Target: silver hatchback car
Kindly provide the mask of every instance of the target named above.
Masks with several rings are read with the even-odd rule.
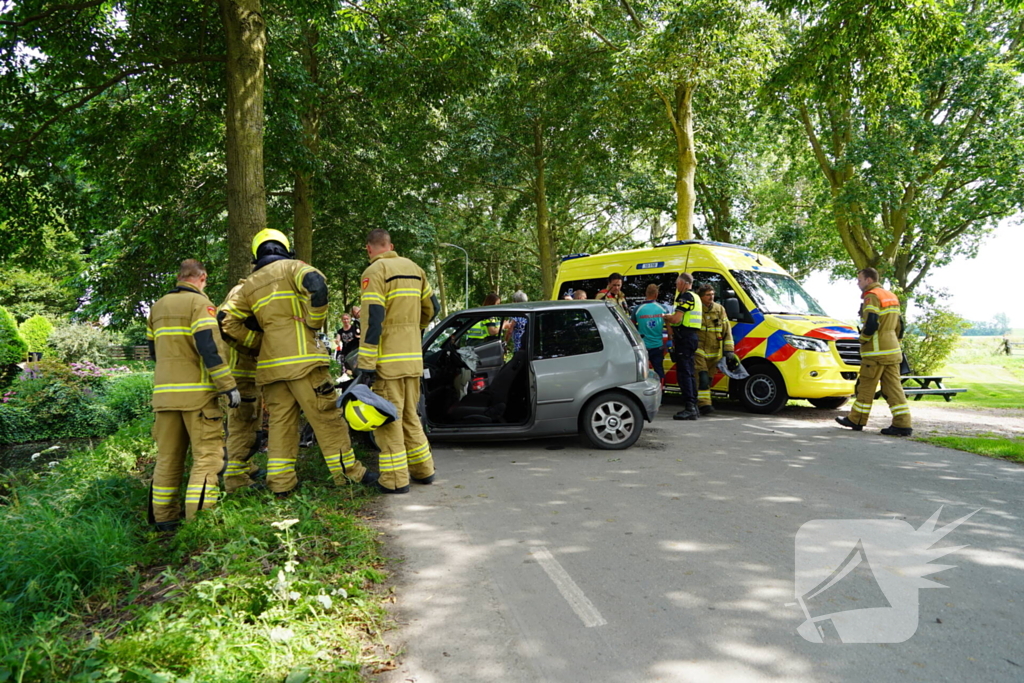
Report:
[[[604,301],[544,301],[469,309],[447,317],[426,334],[423,341],[424,375],[420,414],[431,439],[447,440],[519,439],[582,433],[594,447],[602,449],[628,449],[640,436],[644,421],[651,421],[659,410],[662,393],[659,379],[650,367],[640,335],[616,307]]]

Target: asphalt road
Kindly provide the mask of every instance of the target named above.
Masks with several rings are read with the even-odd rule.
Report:
[[[399,667],[382,680],[445,683],[460,681],[683,681],[724,683],[734,681],[1024,681],[1024,467],[915,442],[842,430],[830,424],[723,411],[694,423],[671,421],[675,406],[667,406],[630,451],[594,451],[571,439],[465,445],[435,443],[438,481],[384,501],[385,528],[392,554],[401,558],[396,579]],[[810,643],[796,631],[807,616],[794,594],[798,530],[812,520],[904,520],[917,530],[942,506],[938,527],[980,509],[935,546],[968,546],[935,562],[950,567],[929,576],[946,588],[909,588],[914,578],[869,548],[866,563],[817,597],[804,600],[812,616],[882,607],[872,615],[876,635],[909,613],[915,598],[920,606],[908,639],[894,643],[843,643],[828,620],[821,622],[825,643]],[[856,545],[858,531],[830,536],[843,556]]]

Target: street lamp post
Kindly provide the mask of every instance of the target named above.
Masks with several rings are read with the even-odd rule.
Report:
[[[464,308],[469,309],[468,301],[469,303],[468,294],[468,275],[469,271],[468,258],[468,252],[463,248],[457,245],[449,243],[441,243],[440,246],[447,247],[454,247],[464,252],[465,262],[465,304]]]

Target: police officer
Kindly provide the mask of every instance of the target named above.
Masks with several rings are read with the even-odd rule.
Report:
[[[344,483],[345,479],[368,484],[376,481],[376,473],[370,472],[355,458],[349,439],[347,426],[335,404],[336,392],[328,371],[329,361],[328,350],[316,335],[325,323],[328,306],[327,284],[322,272],[293,257],[287,237],[277,230],[265,229],[253,238],[254,271],[224,304],[223,333],[236,343],[251,349],[256,348],[255,338],[249,332],[263,332],[256,367],[256,385],[261,387],[269,414],[267,487],[279,497],[285,497],[298,487],[295,465],[299,444],[299,412],[303,411],[316,433],[322,452],[336,484]]]
[[[701,326],[702,316],[702,308],[701,301],[691,290],[693,279],[691,274],[683,272],[678,275],[676,282],[676,293],[674,301],[674,313],[664,315],[665,322],[672,328],[673,342],[671,357],[675,364],[677,381],[685,408],[674,415],[675,420],[695,420],[699,417],[694,376],[695,370],[695,357],[698,346],[698,332]]]
[[[241,395],[241,405],[228,409],[226,446],[228,459],[224,479],[226,494],[256,484],[253,478],[260,470],[252,458],[265,442],[265,434],[262,430],[262,416],[261,395],[256,385],[256,361],[263,333],[250,330],[246,336],[247,346],[228,340],[228,363]],[[241,289],[243,279],[228,293],[228,300]],[[226,314],[223,303],[217,314],[218,322],[223,321]]]
[[[606,289],[599,291],[595,297],[596,300],[611,299],[615,301],[619,306],[621,311],[628,319],[630,315],[629,308],[624,293],[622,292],[623,280],[623,276],[616,272],[609,276]]]
[[[714,287],[708,283],[697,287],[697,294],[702,306],[702,321],[698,336],[698,346],[695,356],[695,370],[698,382],[697,401],[699,413],[704,416],[714,411],[711,399],[711,381],[717,371],[716,365],[724,354],[731,370],[739,366],[739,360],[734,351],[734,343],[728,318],[723,306],[714,301],[715,296]]]
[[[423,365],[421,344],[422,332],[437,313],[439,305],[422,269],[411,260],[399,256],[394,250],[389,233],[381,228],[369,232],[366,247],[370,262],[361,279],[361,306],[367,313],[359,349],[357,381],[371,384],[374,393],[390,401],[398,411],[399,418],[377,429],[375,437],[380,450],[380,477],[377,485],[384,493],[408,493],[410,478],[420,484],[432,484],[435,470],[429,444],[417,414]]]
[[[493,341],[500,334],[500,321],[496,318],[482,320],[470,327],[466,334],[467,343],[472,346],[476,346],[489,341]],[[500,296],[495,292],[490,292],[486,296],[481,306],[492,306],[500,304]]]
[[[857,272],[857,282],[862,292],[861,319],[861,365],[855,391],[855,402],[848,416],[836,417],[837,422],[856,431],[862,431],[868,420],[875,393],[880,381],[882,393],[885,397],[892,415],[892,425],[881,430],[881,434],[897,436],[912,436],[911,418],[908,404],[904,393],[899,370],[902,357],[900,341],[903,335],[903,324],[899,300],[896,296],[878,285],[878,271],[873,268],[865,268]]]
[[[217,400],[218,394],[227,394],[230,408],[240,405],[241,397],[224,357],[223,346],[212,303],[203,293],[207,280],[207,274],[203,265],[193,258],[181,262],[176,287],[153,305],[147,320],[147,339],[156,362],[152,403],[155,416],[153,431],[158,451],[149,500],[149,521],[161,531],[173,530],[181,523],[178,498],[187,452],[191,445],[193,460],[185,495],[185,517],[189,520],[200,510],[215,506],[219,497],[218,478],[225,468],[225,454],[222,439],[222,412]]]

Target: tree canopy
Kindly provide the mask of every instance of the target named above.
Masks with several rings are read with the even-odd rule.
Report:
[[[1020,47],[1024,14],[1011,3],[959,0],[884,3],[850,0],[700,0],[683,4],[658,0],[343,0],[335,5],[298,0],[164,3],[145,0],[64,2],[0,2],[0,300],[20,321],[35,314],[90,316],[128,327],[171,283],[179,260],[192,256],[208,263],[214,300],[249,269],[249,239],[263,225],[288,233],[298,255],[329,275],[337,312],[358,300],[358,277],[366,262],[361,240],[371,227],[389,228],[399,250],[425,266],[450,309],[462,304],[464,259],[453,243],[469,253],[471,305],[490,291],[524,290],[533,299],[550,296],[559,255],[632,247],[689,237],[744,243],[766,251],[798,275],[825,268],[840,274],[871,265],[907,295],[925,290],[929,271],[959,256],[970,256],[995,224],[1024,206],[1024,101]]]

